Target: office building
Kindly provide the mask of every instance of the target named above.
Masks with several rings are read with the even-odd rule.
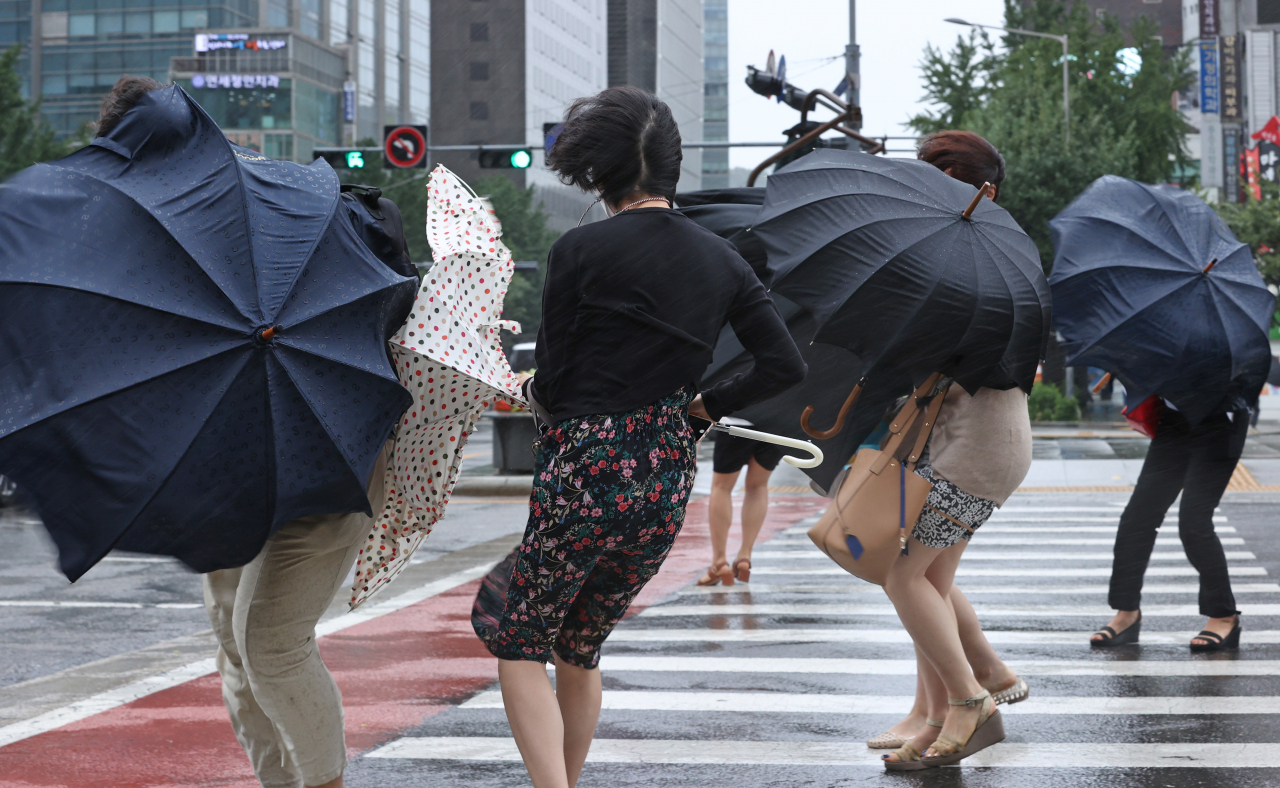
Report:
[[[705,65],[703,58],[704,9],[702,0],[608,0],[608,85],[632,85],[652,91],[668,104],[685,140],[699,141],[703,134]],[[685,148],[679,187],[683,192],[702,188],[703,150]]]
[[[593,199],[574,188],[564,186],[545,167],[543,126],[560,120],[574,99],[599,92],[606,86],[606,16],[603,0],[470,0],[466,2],[433,2],[431,9],[431,116],[436,119],[430,143],[434,146],[487,144],[529,146],[534,156],[528,169],[481,169],[476,151],[439,151],[432,155],[470,184],[490,175],[503,174],[520,187],[533,187],[548,216],[548,225],[561,230],[573,227]]]
[[[110,86],[124,73],[178,81],[195,95],[232,137],[276,157],[309,160],[311,148],[318,144],[341,144],[361,138],[381,139],[383,123],[427,123],[429,108],[429,0],[201,0],[181,3],[163,0],[0,0],[0,47],[21,41],[26,47],[21,67],[25,93],[41,95],[44,115],[61,136],[71,136],[97,117],[98,105]],[[353,120],[344,123],[342,95],[343,83],[354,83]]]
[[[704,93],[702,141],[728,141],[728,0],[704,0]],[[702,189],[729,187],[729,150],[722,148],[702,149]]]

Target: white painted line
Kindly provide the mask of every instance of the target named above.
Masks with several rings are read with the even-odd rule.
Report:
[[[767,692],[725,692],[617,691],[605,690],[601,708],[609,710],[690,712],[847,714],[852,715],[882,714],[895,709],[909,708],[913,702],[912,696],[887,696],[851,694],[831,695]],[[1280,714],[1280,696],[1225,697],[1221,696],[1112,697],[1108,696],[1065,696],[1047,697],[1033,694],[1027,701],[1002,707],[1001,713],[1047,715],[1197,715]],[[501,691],[483,691],[462,704],[461,709],[504,709]]]
[[[639,613],[640,617],[737,616],[897,616],[894,606],[887,604],[874,605],[849,603],[762,603],[758,604],[668,604],[648,608]],[[979,617],[1016,617],[1030,619],[1070,617],[1101,617],[1100,621],[1108,621],[1115,611],[1104,605],[1069,605],[991,606],[980,604],[975,607]],[[1143,618],[1164,617],[1201,617],[1197,604],[1178,605],[1151,605],[1142,607]],[[1241,612],[1248,616],[1280,616],[1280,604],[1241,604]]]
[[[209,674],[215,671],[214,659],[204,659],[127,685],[103,692],[26,720],[0,727],[0,747],[67,725]],[[381,602],[367,605],[354,612],[336,617],[317,626],[317,636],[327,635],[401,609],[485,575],[494,566],[491,562],[464,570]]]
[[[956,577],[1033,577],[1037,578],[1060,577],[1110,577],[1111,567],[1081,568],[980,568],[968,566],[962,562],[956,573]],[[793,568],[756,567],[752,569],[752,576],[805,576],[826,575],[850,577],[849,573],[838,567]],[[1145,577],[1198,577],[1198,573],[1192,566],[1180,567],[1148,567]],[[1230,577],[1254,577],[1268,575],[1264,567],[1239,567],[1233,566],[1228,568]]]
[[[980,527],[980,533],[985,534],[1074,534],[1108,534],[1114,536],[1118,529],[1116,526],[1070,526],[1018,525],[1002,525],[989,522]],[[780,532],[768,542],[772,544],[808,541],[807,536],[810,525],[802,529],[793,528]],[[1234,526],[1217,525],[1214,530],[1218,535],[1239,533]],[[1160,537],[1176,540],[1176,536]],[[1176,530],[1176,524],[1172,524],[1172,530]]]
[[[736,657],[655,656],[606,655],[600,664],[605,671],[662,672],[677,674],[684,672],[886,675],[916,675],[915,659],[888,660],[884,659]],[[1009,660],[1008,664],[1021,675],[1164,677],[1252,676],[1280,676],[1280,660],[1258,660],[1204,661],[1176,660],[1093,661],[1081,658],[1077,660]]]
[[[857,594],[883,595],[882,588],[849,576],[849,581],[844,583],[824,583],[771,585],[758,582],[737,583],[733,586],[690,586],[679,592],[678,596],[716,596],[729,598],[735,595],[788,594],[834,595]],[[1046,586],[1023,585],[963,586],[962,590],[968,597],[988,594],[1015,595],[1085,595],[1108,594],[1108,585],[1098,585]],[[1166,584],[1155,583],[1143,585],[1143,594],[1198,594],[1199,585],[1194,583]],[[1233,594],[1280,594],[1280,583],[1232,583]]]
[[[1114,538],[1085,537],[1056,537],[990,536],[984,525],[978,533],[980,540],[973,543],[974,547],[968,549],[973,550],[977,545],[988,546],[1108,546],[1114,545]],[[771,540],[767,543],[770,547],[813,546],[812,540],[804,539]],[[1180,547],[1181,543],[1177,536],[1157,537],[1155,544],[1159,546]],[[1239,537],[1220,537],[1221,544],[1228,546],[1244,546],[1245,540]]]
[[[0,607],[53,608],[85,608],[108,609],[136,609],[147,608],[181,610],[203,608],[204,603],[139,603],[72,600],[0,600]]]
[[[905,629],[820,629],[786,628],[717,630],[708,628],[690,629],[651,629],[634,627],[624,624],[610,634],[609,643],[655,643],[678,642],[715,643],[824,643],[913,644]],[[984,634],[990,643],[998,645],[1064,645],[1080,647],[1087,643],[1094,631],[1019,631],[984,629]],[[1144,645],[1172,645],[1184,647],[1199,630],[1187,630],[1178,632],[1142,631],[1140,641]],[[1245,634],[1249,645],[1280,644],[1280,630],[1247,630]]]
[[[998,551],[975,546],[964,551],[964,561],[1075,561],[1079,560],[1112,561],[1114,556],[1111,551],[1073,552]],[[762,550],[753,553],[753,559],[769,560],[774,559],[831,561],[816,546],[810,545],[808,549],[786,550]],[[1187,561],[1184,551],[1154,551],[1150,557],[1150,561]],[[1246,551],[1225,551],[1225,557],[1229,560],[1257,560],[1254,553]]]
[[[1280,753],[1274,743],[1230,743],[1116,744],[1092,743],[1000,743],[964,761],[966,767],[1121,769],[1172,767],[1183,768],[1280,767]],[[845,741],[763,741],[608,739],[599,738],[593,741],[587,760],[594,763],[773,765],[862,767],[882,772],[881,751],[868,750]],[[406,737],[390,743],[364,756],[371,758],[520,762],[520,756],[513,739],[492,737]]]

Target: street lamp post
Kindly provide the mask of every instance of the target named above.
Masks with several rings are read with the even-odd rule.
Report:
[[[1069,146],[1070,140],[1069,113],[1069,67],[1068,63],[1069,51],[1069,39],[1067,34],[1057,35],[1034,31],[973,23],[957,18],[946,18],[945,22],[972,27],[997,30],[1018,34],[1053,39],[1062,43],[1063,53],[1062,63],[1063,75],[1064,134],[1065,143]]]

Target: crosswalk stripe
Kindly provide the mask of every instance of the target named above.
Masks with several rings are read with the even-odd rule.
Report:
[[[1004,536],[1000,535],[990,536],[985,529],[979,532],[982,546],[1114,546],[1114,538],[1080,537],[1045,537]],[[813,548],[813,543],[806,538],[802,540],[771,541],[769,545],[779,547],[806,546]],[[1181,546],[1181,542],[1176,536],[1158,537],[1155,543],[1158,546]],[[1220,542],[1225,546],[1241,546],[1245,544],[1244,539],[1239,537],[1220,537]],[[967,548],[973,551],[980,542],[974,541],[975,547]]]
[[[794,594],[817,595],[868,594],[883,595],[883,590],[878,586],[850,577],[849,582],[775,585],[759,583],[738,583],[732,586],[692,586],[679,592],[677,596],[726,596],[752,594]],[[963,586],[964,593],[969,596],[979,596],[988,594],[1015,595],[1106,595],[1110,588],[1104,584],[1082,585],[1062,586],[1004,585],[982,586]],[[1195,583],[1166,584],[1154,583],[1143,585],[1143,594],[1197,594],[1200,586]],[[1280,594],[1280,583],[1232,583],[1232,594]]]
[[[836,658],[717,657],[607,655],[601,661],[603,669],[610,672],[654,672],[771,673],[893,675],[916,675],[916,660],[900,660]],[[1192,661],[1140,660],[1136,661],[1038,660],[1014,660],[1007,662],[1019,675],[1161,677],[1251,676],[1280,676],[1280,660]]]
[[[1118,769],[1171,767],[1184,768],[1280,767],[1280,749],[1274,743],[1004,743],[990,748],[964,761],[966,767]],[[698,764],[821,766],[861,767],[882,771],[878,753],[840,740],[810,741],[729,741],[596,738],[586,759],[592,763]],[[366,757],[441,760],[520,762],[520,756],[513,739],[506,737],[405,737],[370,752]]]
[[[897,616],[894,606],[887,604],[876,605],[843,603],[760,603],[756,604],[712,604],[664,605],[647,608],[638,615],[645,617],[722,616],[728,615],[789,616]],[[976,609],[980,617],[1019,617],[1024,618],[1099,617],[1108,621],[1115,611],[1105,605],[1087,606],[1080,605],[1058,606],[1040,605],[1003,607],[980,605]],[[1143,606],[1142,613],[1144,618],[1189,616],[1201,617],[1197,604]],[[1241,611],[1247,616],[1280,616],[1280,604],[1241,604]]]
[[[980,527],[980,534],[1109,534],[1113,536],[1118,530],[1116,526],[1056,526],[1034,525],[1003,525],[989,521]],[[793,528],[783,532],[770,541],[771,544],[786,544],[807,541],[807,533],[812,524],[799,528]],[[1239,533],[1234,526],[1219,525],[1214,527],[1218,535]],[[1161,537],[1177,541],[1175,536]]]
[[[968,566],[962,561],[956,572],[956,577],[1034,577],[1038,578],[1059,577],[1110,577],[1111,567],[1031,568],[985,568]],[[791,568],[761,566],[752,569],[752,576],[761,575],[795,575],[804,576],[827,575],[850,577],[849,573],[838,567]],[[1145,577],[1198,577],[1198,572],[1191,566],[1181,567],[1148,567]],[[1246,567],[1232,566],[1228,568],[1230,577],[1248,577],[1265,576],[1268,572],[1262,567]]]
[[[861,715],[889,713],[912,706],[913,697],[848,694],[828,695],[772,692],[642,691],[621,691],[605,690],[601,708],[608,710],[666,711],[675,712],[798,713]],[[1068,696],[1048,697],[1033,695],[1028,700],[1002,708],[1002,713],[1048,715],[1280,715],[1280,697],[1272,696],[1174,696],[1152,697]],[[504,707],[501,692],[494,690],[480,693],[462,704],[461,709],[500,709]]]
[[[1100,561],[1113,561],[1113,555],[1111,551],[1078,552],[993,551],[978,547],[965,550],[964,561],[1053,561],[1057,562],[1081,560]],[[829,561],[829,558],[815,547],[811,545],[806,549],[784,550],[762,550],[753,553],[753,559],[769,560],[776,559],[799,560],[816,560]],[[1175,551],[1152,552],[1150,561],[1186,561],[1186,555],[1181,550]],[[1246,551],[1225,551],[1226,560],[1257,560],[1254,553]]]
[[[683,629],[620,627],[611,634],[608,643],[652,643],[673,642],[726,643],[832,643],[911,644],[912,640],[904,629],[871,629],[837,628],[820,629],[786,628],[718,630],[709,628]],[[1093,631],[1032,631],[983,629],[987,640],[996,645],[1066,645],[1080,647],[1086,644]],[[1174,645],[1184,647],[1199,630],[1188,630],[1173,632],[1143,630],[1140,640],[1143,645]],[[1245,634],[1250,645],[1280,644],[1280,630],[1248,630]]]

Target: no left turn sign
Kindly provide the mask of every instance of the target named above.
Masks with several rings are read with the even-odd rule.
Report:
[[[427,147],[426,139],[427,129],[426,125],[415,125],[393,126],[384,126],[384,160],[389,168],[425,168]]]

